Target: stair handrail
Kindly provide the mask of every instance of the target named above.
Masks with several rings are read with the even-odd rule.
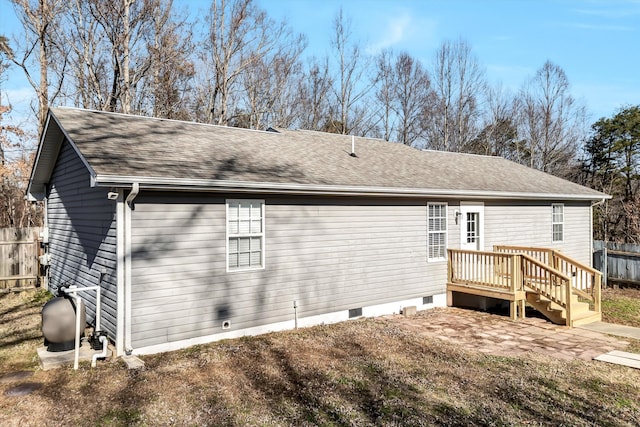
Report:
[[[572,287],[572,292],[585,299],[593,302],[595,312],[601,312],[601,296],[602,276],[601,272],[578,261],[566,255],[559,250],[550,248],[521,246],[501,245],[494,245],[494,251],[498,252],[513,253],[537,253],[540,261],[548,260],[548,265],[560,271],[567,276],[578,277],[582,277],[581,270],[592,276],[591,285],[588,292],[574,285],[570,278],[570,282]],[[562,260],[573,267],[576,270],[566,271],[558,267],[561,263],[558,260]]]
[[[541,279],[540,282],[545,284],[546,278],[527,276],[527,263],[534,265],[536,267],[549,273],[549,286],[554,285],[559,285],[562,287],[560,295],[560,298],[556,292],[553,293],[546,290],[544,286],[539,284],[534,280],[528,280],[526,285],[560,306],[566,311],[566,320],[568,325],[571,325],[572,297],[573,289],[570,285],[571,282],[569,277],[560,271],[544,263],[525,253],[519,253],[522,261],[522,272],[523,280],[528,277],[530,279],[534,278]],[[553,279],[553,277],[560,279],[560,283]]]
[[[594,311],[598,313],[601,311],[601,296],[602,274],[601,272],[578,261],[558,251],[554,251],[554,264],[556,265],[561,264],[556,260],[558,259],[562,260],[576,269],[571,272],[572,277],[575,273],[575,277],[582,277],[581,269],[585,273],[591,276],[591,283],[589,289],[587,290],[579,288],[572,283],[573,292],[585,299],[594,303]]]

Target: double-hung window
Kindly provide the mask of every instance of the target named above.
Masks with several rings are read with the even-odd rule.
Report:
[[[552,242],[564,242],[564,204],[552,204]]]
[[[446,260],[446,253],[447,247],[446,243],[447,237],[447,203],[428,203],[427,207],[428,211],[428,261],[437,261]]]
[[[264,268],[264,200],[227,200],[227,261],[228,271],[249,270]]]

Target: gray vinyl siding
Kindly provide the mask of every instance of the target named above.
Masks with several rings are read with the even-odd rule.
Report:
[[[293,301],[298,304],[298,317],[304,317],[436,294],[445,292],[446,262],[426,263],[426,201],[307,198],[265,198],[265,270],[241,272],[226,272],[226,220],[225,197],[155,195],[143,192],[137,197],[132,219],[132,345],[137,348],[222,332],[221,323],[229,319],[234,330],[294,319]]]
[[[102,328],[107,331],[111,339],[116,337],[116,237],[115,202],[107,199],[107,189],[90,187],[90,174],[70,144],[64,141],[50,181],[47,213],[50,237],[49,251],[51,255],[50,286],[55,289],[60,286],[73,285],[80,287],[101,285]],[[87,303],[87,318],[92,325],[95,320],[95,292],[87,292],[79,294]],[[103,268],[105,272],[100,283],[100,278]]]
[[[560,201],[520,202],[491,202],[485,203],[485,250],[491,250],[494,245],[515,245],[543,247],[560,249],[564,253],[587,265],[591,265],[591,245],[590,202],[564,202]],[[564,203],[564,242],[552,242],[552,203]]]

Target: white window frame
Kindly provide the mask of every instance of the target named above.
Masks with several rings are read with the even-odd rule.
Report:
[[[427,202],[427,222],[426,226],[427,230],[427,240],[426,244],[427,248],[427,262],[438,262],[447,261],[448,237],[449,226],[448,225],[448,202]],[[444,208],[445,230],[433,231],[429,230],[430,210],[430,206],[443,206]],[[444,256],[434,258],[430,257],[430,249],[431,235],[435,234],[444,234]]]
[[[225,256],[226,271],[230,273],[264,270],[265,268],[265,241],[266,237],[265,228],[265,206],[266,204],[264,199],[227,199],[225,203],[225,209],[226,213],[225,218],[226,240],[226,258]],[[230,233],[229,220],[229,206],[238,203],[243,203],[260,204],[261,210],[261,233]],[[230,247],[229,243],[231,238],[240,238],[243,237],[261,237],[261,257],[260,266],[252,266],[246,267],[230,268],[229,263]]]
[[[551,220],[552,226],[551,224],[552,243],[561,243],[565,241],[564,236],[565,238],[565,229],[564,225],[565,221],[564,222],[565,216],[565,208],[564,204],[560,203],[553,203],[551,211]],[[555,217],[556,215],[555,211],[556,207],[561,207],[561,220],[557,222]],[[561,228],[561,239],[557,240],[556,235],[555,229],[558,224]]]

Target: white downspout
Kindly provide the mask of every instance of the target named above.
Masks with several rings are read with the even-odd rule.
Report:
[[[118,357],[124,355],[125,342],[124,344],[126,316],[125,315],[125,230],[125,207],[123,189],[118,189],[118,195],[116,207],[116,251],[117,265],[116,269],[117,275],[116,321],[116,354]]]
[[[607,286],[608,266],[607,254],[607,250],[606,229],[605,232],[603,245],[602,274],[602,284],[605,288]],[[591,253],[591,266],[593,266],[593,207],[603,204],[607,199],[603,198],[599,201],[595,202],[591,204],[590,215],[590,231]]]
[[[131,285],[131,215],[134,200],[140,192],[139,183],[132,183],[132,188],[125,200],[124,209],[124,238],[125,242],[124,253],[125,257],[124,270],[124,292],[125,296],[124,300],[125,312],[125,328],[124,347],[125,354],[130,354],[133,350],[131,342],[131,321],[132,317],[131,296],[132,292]]]
[[[139,193],[139,183],[132,183],[132,188],[130,192],[125,201],[126,201],[127,205],[131,208],[133,200],[136,198]]]

